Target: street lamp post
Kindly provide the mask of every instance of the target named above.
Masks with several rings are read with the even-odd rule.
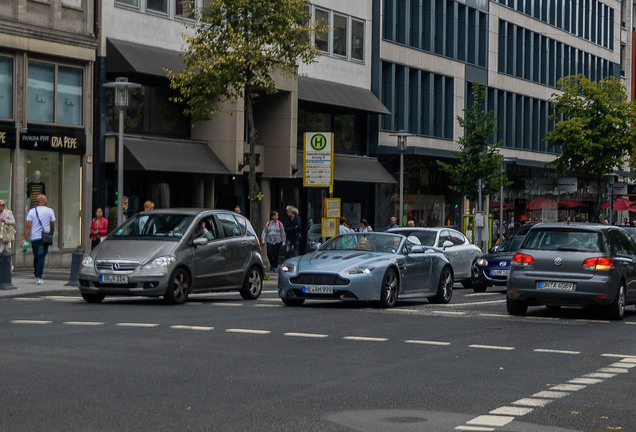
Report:
[[[124,117],[125,111],[128,105],[128,99],[129,89],[142,87],[136,83],[128,82],[128,78],[124,77],[117,77],[115,82],[105,83],[104,87],[115,89],[115,99],[114,97],[115,106],[119,112],[119,124],[118,147],[117,158],[118,182],[117,217],[117,225],[120,225],[123,221],[123,185],[124,181],[123,177],[124,173]]]
[[[400,131],[396,134],[391,134],[390,136],[397,136],[397,148],[400,155],[400,172],[399,195],[399,224],[404,225],[403,219],[404,217],[404,198],[403,194],[404,178],[404,154],[407,149],[407,137],[411,134],[409,134],[404,131]]]

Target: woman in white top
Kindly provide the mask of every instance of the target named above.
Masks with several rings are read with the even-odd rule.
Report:
[[[373,230],[371,226],[370,226],[365,218],[362,218],[360,221],[361,226],[360,227],[358,231],[361,232],[373,232]]]

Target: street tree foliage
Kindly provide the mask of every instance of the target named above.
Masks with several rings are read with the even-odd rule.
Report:
[[[636,144],[636,134],[633,127],[636,122],[636,103],[628,100],[625,88],[621,81],[614,77],[609,77],[597,82],[591,81],[582,75],[561,77],[556,86],[563,92],[553,94],[550,101],[554,111],[551,117],[555,122],[555,128],[545,136],[549,146],[561,154],[550,164],[556,167],[557,175],[562,176],[569,173],[579,176],[593,177],[597,185],[597,208],[596,221],[600,217],[601,201],[601,186],[605,177],[623,164],[631,156]]]
[[[472,201],[478,199],[478,179],[483,179],[484,188],[481,194],[486,195],[499,193],[501,186],[509,184],[505,175],[502,171],[503,156],[499,152],[500,142],[490,144],[488,139],[496,133],[496,120],[490,111],[484,111],[486,95],[484,86],[475,82],[472,89],[473,103],[471,108],[464,108],[464,117],[458,116],[457,121],[464,130],[464,135],[458,139],[459,152],[455,152],[457,159],[457,164],[437,161],[441,169],[449,176],[450,188],[462,194]]]
[[[181,72],[168,71],[171,88],[179,91],[174,101],[186,104],[185,114],[190,116],[194,125],[209,119],[227,102],[243,101],[247,125],[247,141],[249,145],[249,172],[248,179],[251,221],[259,221],[261,192],[256,177],[256,159],[255,148],[257,137],[253,112],[254,99],[260,94],[270,94],[276,92],[274,74],[279,73],[289,76],[297,76],[298,63],[312,63],[319,52],[311,42],[312,32],[327,30],[324,23],[312,23],[309,14],[310,0],[210,0],[208,7],[196,10],[190,7],[195,16],[194,22],[184,23],[190,32],[184,35],[186,46],[181,55],[185,67]]]

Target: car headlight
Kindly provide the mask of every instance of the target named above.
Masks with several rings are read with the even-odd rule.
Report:
[[[92,257],[93,256],[88,256],[82,260],[82,266],[85,267],[93,267],[94,265],[94,261]]]
[[[293,264],[289,263],[283,263],[283,264],[280,268],[281,271],[284,272],[295,272],[296,268],[297,267]]]
[[[176,260],[177,259],[171,256],[160,256],[162,257],[158,257],[147,263],[140,268],[145,269],[150,269],[155,268],[166,267],[175,262]]]
[[[350,274],[370,274],[375,268],[375,266],[356,266],[346,270],[345,273]]]
[[[488,265],[488,261],[486,259],[482,258],[478,258],[476,261],[476,264],[480,266],[486,266]]]

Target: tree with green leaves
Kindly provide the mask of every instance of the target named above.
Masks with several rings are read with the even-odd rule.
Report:
[[[490,144],[489,140],[496,132],[496,121],[491,112],[485,110],[485,103],[486,95],[484,86],[474,82],[472,91],[473,103],[471,108],[464,108],[464,118],[458,116],[457,121],[464,130],[464,136],[459,138],[458,143],[460,151],[455,153],[458,159],[456,164],[439,161],[437,162],[440,167],[450,178],[449,187],[453,190],[462,194],[472,201],[476,200],[478,196],[478,179],[483,179],[483,195],[499,193],[502,185],[508,185],[506,177],[501,168],[503,161],[503,157],[499,152],[500,142]]]
[[[609,77],[597,82],[591,81],[582,75],[562,77],[556,86],[563,92],[552,95],[551,104],[554,111],[551,117],[555,122],[555,128],[545,136],[551,148],[556,150],[561,154],[550,164],[556,167],[557,175],[565,175],[569,173],[584,176],[590,176],[596,181],[597,191],[596,220],[599,221],[601,210],[601,186],[604,178],[625,162],[627,157],[631,156],[636,144],[636,134],[633,127],[636,123],[636,103],[628,100],[625,88],[621,81],[614,77]]]
[[[194,125],[211,118],[214,113],[220,110],[223,103],[243,100],[247,125],[247,139],[249,150],[248,198],[250,202],[250,219],[256,223],[260,218],[260,200],[262,196],[256,176],[256,157],[255,150],[257,135],[254,121],[253,104],[258,94],[270,94],[276,92],[274,74],[279,73],[296,77],[298,64],[313,62],[319,51],[311,42],[311,35],[317,31],[324,31],[325,23],[311,23],[309,12],[310,0],[210,0],[208,7],[195,11],[195,23],[185,22],[191,32],[185,36],[187,46],[181,55],[185,67],[181,72],[168,71],[171,87],[180,93],[174,100],[186,105],[185,114],[190,116]]]

